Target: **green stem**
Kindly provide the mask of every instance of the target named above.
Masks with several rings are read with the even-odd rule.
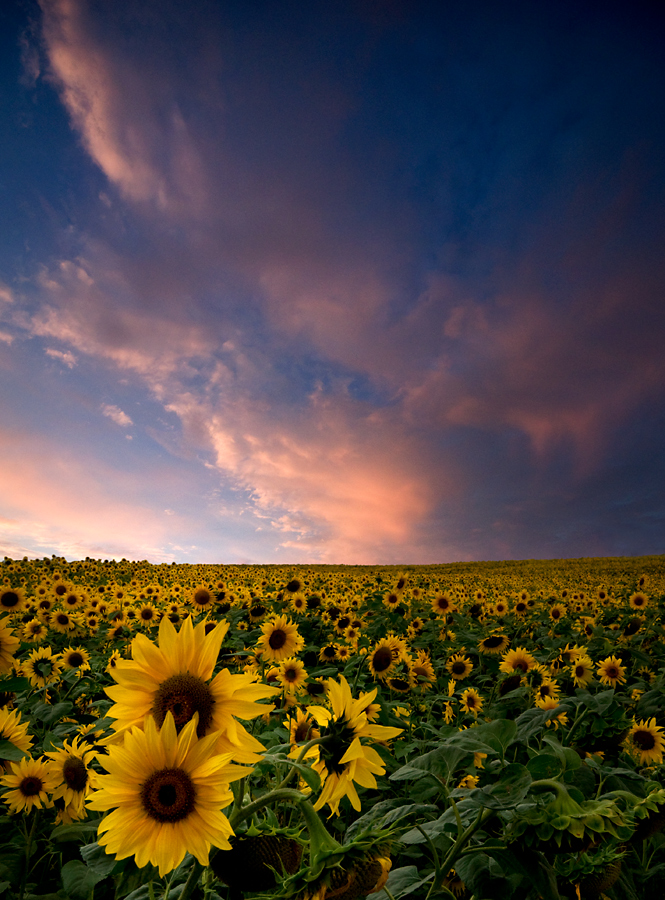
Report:
[[[35,831],[38,814],[37,808],[33,808],[32,821],[30,831],[26,836],[25,855],[25,864],[21,879],[19,895],[19,900],[23,900],[28,875],[30,866],[30,860],[32,848],[32,844]]]
[[[179,896],[179,900],[190,900],[198,884],[200,876],[204,869],[204,868],[198,861],[194,860],[193,864],[183,890]]]
[[[327,736],[315,738],[306,743],[302,748],[294,764],[283,780],[273,790],[280,790],[286,787],[298,770],[297,766],[302,763],[308,751],[314,746],[328,742],[333,738],[329,735]]]
[[[439,876],[434,880],[433,889],[440,889],[442,886],[442,882],[445,875],[453,866],[456,861],[461,855],[465,847],[475,832],[479,829],[495,814],[495,810],[481,808],[474,822],[459,836],[441,864]]]

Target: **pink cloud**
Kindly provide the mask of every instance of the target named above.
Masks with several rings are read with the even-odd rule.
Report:
[[[183,212],[197,207],[205,195],[198,154],[180,111],[169,99],[168,85],[162,80],[150,82],[149,71],[142,71],[136,59],[130,61],[110,52],[109,47],[83,0],[39,0],[43,13],[42,31],[51,73],[61,92],[63,102],[91,157],[127,199],[139,202],[149,201],[160,209]]]

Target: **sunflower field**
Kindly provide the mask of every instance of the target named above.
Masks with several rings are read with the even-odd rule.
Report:
[[[446,564],[427,566],[154,565],[124,560],[5,559],[0,567],[0,894],[11,900],[231,900],[280,898],[298,900],[440,900],[445,897],[472,900],[638,900],[665,895],[665,556],[654,557]]]

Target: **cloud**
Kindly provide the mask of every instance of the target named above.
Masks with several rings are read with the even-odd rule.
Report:
[[[13,303],[15,298],[13,292],[7,285],[0,282],[0,302]]]
[[[52,358],[57,359],[64,363],[70,369],[74,367],[77,361],[75,356],[69,351],[62,351],[51,348],[46,348],[45,351],[46,355]]]
[[[128,427],[134,424],[131,418],[117,406],[108,404],[103,404],[101,408],[103,415],[109,418],[118,425],[122,427]]]
[[[149,71],[142,71],[135,58],[130,62],[108,51],[109,36],[105,39],[83,0],[40,0],[43,16],[42,31],[52,78],[60,89],[63,101],[91,157],[126,199],[139,202],[150,202],[163,211],[177,209],[181,211],[197,204],[203,194],[197,153],[177,104],[171,102],[168,81],[149,85]]]
[[[14,336],[4,331],[0,331],[0,342],[10,345],[14,341]]]

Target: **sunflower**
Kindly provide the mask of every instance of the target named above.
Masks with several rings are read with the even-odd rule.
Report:
[[[26,622],[22,630],[21,635],[23,640],[29,643],[39,643],[45,639],[48,633],[48,627],[40,618],[34,618]]]
[[[71,646],[62,651],[62,658],[65,669],[75,669],[79,671],[90,670],[90,663],[89,665],[90,656],[89,652],[83,647],[77,647],[75,648]]]
[[[536,707],[543,710],[556,710],[559,706],[558,698],[551,696],[537,696],[535,702]],[[555,730],[558,730],[560,724],[563,726],[567,725],[568,719],[567,713],[563,712],[551,718],[547,722],[548,727],[553,725]]]
[[[231,673],[225,668],[212,678],[221,643],[229,626],[228,622],[221,622],[207,635],[204,622],[193,626],[191,618],[186,619],[178,632],[165,616],[159,626],[159,646],[155,646],[144,634],[137,635],[131,643],[132,660],[118,660],[110,673],[117,685],[104,690],[114,702],[107,715],[117,720],[112,726],[115,731],[122,732],[133,726],[142,724],[147,715],[152,715],[160,728],[168,712],[172,712],[178,731],[198,713],[198,732],[200,737],[218,731],[219,752],[231,752],[239,762],[257,762],[257,754],[265,749],[234,717],[250,720],[273,709],[255,701],[276,695],[278,689],[254,682],[253,675]]]
[[[473,714],[474,718],[477,718],[478,712],[482,709],[484,701],[480,694],[473,688],[468,688],[462,692],[460,702],[461,709],[465,712]]]
[[[509,645],[510,641],[506,635],[500,634],[494,634],[480,640],[477,646],[480,653],[488,655],[498,655],[503,653]]]
[[[65,819],[69,821],[85,817],[84,801],[95,784],[96,773],[88,766],[96,756],[95,749],[87,749],[85,744],[79,747],[79,737],[75,737],[71,742],[63,741],[63,748],[45,754],[50,760],[48,768],[56,783],[52,798],[54,801],[61,800],[66,811]]]
[[[277,680],[288,693],[295,693],[301,690],[308,678],[303,662],[293,657],[283,660],[280,664],[277,671]]]
[[[304,646],[304,640],[298,631],[297,625],[289,620],[287,616],[283,615],[269,620],[261,626],[262,635],[256,645],[265,661],[278,662],[299,652]]]
[[[3,587],[0,591],[0,612],[14,613],[22,611],[25,606],[25,591],[21,588]]]
[[[158,623],[159,619],[159,612],[152,602],[145,602],[137,608],[137,620],[141,626],[149,628]]]
[[[389,637],[378,641],[374,647],[367,655],[367,664],[374,678],[385,679],[393,672],[400,657],[400,650],[395,638]]]
[[[597,672],[600,682],[613,688],[626,682],[625,674],[626,669],[622,664],[622,660],[614,656],[610,656],[598,664],[597,668]]]
[[[22,811],[29,812],[35,807],[39,808],[52,806],[48,794],[55,789],[54,779],[49,773],[45,762],[27,757],[11,764],[11,771],[0,779],[0,784],[9,789],[4,795],[2,799],[9,807],[11,813],[17,813]]]
[[[507,652],[503,656],[502,661],[499,667],[500,671],[510,674],[519,670],[524,674],[537,665],[536,658],[524,648],[518,647]]]
[[[8,674],[12,669],[14,662],[14,655],[19,646],[20,642],[14,635],[12,630],[2,623],[0,623],[0,675]]]
[[[215,603],[215,594],[207,587],[203,585],[198,585],[192,592],[187,602],[197,611],[205,611],[211,609]]]
[[[291,596],[290,603],[291,610],[295,613],[300,614],[307,612],[307,600],[304,594],[300,593],[296,593]]]
[[[397,607],[402,603],[403,599],[403,595],[400,593],[394,591],[390,591],[383,595],[382,602],[385,607],[389,609],[393,609]]]
[[[52,629],[60,633],[64,634],[75,629],[77,622],[72,614],[64,610],[56,610],[50,618],[49,623]]]
[[[160,878],[175,869],[189,851],[203,867],[208,865],[211,845],[226,850],[231,849],[229,838],[234,832],[222,811],[234,800],[228,784],[249,774],[251,769],[230,764],[230,754],[215,754],[217,737],[214,733],[197,740],[198,715],[194,716],[178,734],[172,714],[168,712],[160,730],[151,716],[145,721],[145,731],[135,726],[126,733],[123,745],[110,745],[107,756],[98,756],[99,760],[109,774],[98,776],[99,789],[92,793],[86,804],[91,810],[111,811],[98,826],[98,843],[118,859],[134,856],[136,865],[141,868],[149,863],[158,867]]]
[[[565,617],[567,613],[567,607],[563,604],[559,603],[555,603],[550,607],[549,614],[549,618],[553,621],[558,621]]]
[[[665,744],[663,737],[663,727],[656,725],[655,717],[649,720],[634,721],[624,745],[628,752],[638,758],[640,765],[659,764],[663,763],[663,751]]]
[[[448,593],[444,592],[440,593],[437,593],[431,603],[432,610],[439,615],[446,615],[455,611],[455,605],[452,599]]]
[[[28,735],[27,732],[29,721],[22,722],[21,714],[19,710],[9,710],[5,707],[0,708],[0,741],[5,741],[9,742],[20,751],[29,752],[33,742],[33,738]],[[7,771],[8,765],[8,761],[4,759],[0,756],[0,771]]]
[[[648,598],[646,594],[642,591],[634,592],[629,599],[629,604],[632,609],[639,610],[644,609],[648,604]]]
[[[585,654],[581,654],[576,658],[571,667],[571,673],[576,687],[581,688],[585,688],[593,679],[593,664],[591,659]]]
[[[298,745],[303,744],[320,737],[320,730],[316,725],[316,721],[308,714],[304,711],[298,708],[295,713],[295,717],[288,719],[289,735],[289,739],[292,749],[289,755],[294,758],[298,757],[301,749]],[[319,754],[318,746],[314,746],[307,752],[306,757],[313,757],[318,758]]]
[[[362,743],[361,738],[383,741],[396,737],[404,729],[369,724],[367,710],[376,696],[377,688],[354,699],[345,677],[340,676],[338,684],[328,679],[328,694],[333,712],[319,706],[308,707],[308,711],[319,724],[326,727],[324,737],[329,737],[328,741],[319,745],[320,755],[318,761],[312,765],[321,778],[322,791],[314,807],[316,811],[328,803],[332,812],[339,815],[339,804],[344,796],[348,796],[354,809],[360,812],[361,806],[354,782],[366,788],[377,788],[374,775],[384,775],[385,769],[382,759],[374,749]]]
[[[411,673],[417,685],[423,690],[429,690],[432,684],[436,682],[436,674],[428,651],[424,650],[419,650],[415,659],[411,667]]]
[[[466,678],[471,672],[473,668],[473,663],[469,658],[459,653],[449,659],[446,664],[446,668],[452,678],[457,681]]]
[[[42,647],[29,653],[28,660],[24,662],[22,666],[24,674],[28,677],[32,687],[44,687],[59,680],[63,665],[59,654],[53,654],[51,647]]]

